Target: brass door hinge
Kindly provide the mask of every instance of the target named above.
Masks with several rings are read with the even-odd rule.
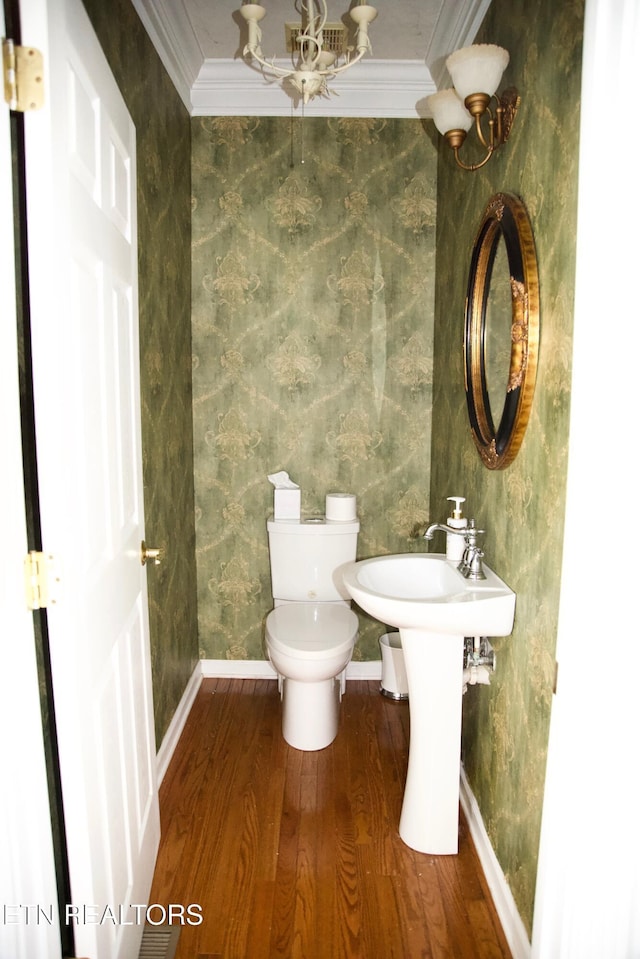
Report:
[[[25,557],[24,564],[25,591],[28,610],[34,610],[43,609],[56,604],[59,595],[60,576],[57,570],[54,557],[50,554],[32,551]]]
[[[3,76],[5,100],[11,109],[18,112],[25,112],[41,108],[44,103],[44,82],[43,59],[41,52],[34,48],[15,45],[11,39],[3,39],[2,43],[3,53]]]

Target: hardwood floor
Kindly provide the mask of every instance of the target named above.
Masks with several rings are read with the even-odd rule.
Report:
[[[462,814],[459,855],[439,857],[417,853],[402,843],[397,832],[407,760],[409,727],[408,705],[384,698],[376,682],[350,681],[341,706],[340,730],[332,746],[317,752],[299,752],[282,740],[280,702],[275,681],[205,679],[160,790],[162,837],[150,903],[201,906],[202,924],[183,926],[175,959],[494,959],[511,957]]]

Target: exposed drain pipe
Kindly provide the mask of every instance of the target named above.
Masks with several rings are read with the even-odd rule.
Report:
[[[464,653],[462,683],[462,695],[466,693],[468,685],[485,684],[490,684],[490,673],[496,670],[496,655],[487,637],[474,636],[476,637],[464,637]]]

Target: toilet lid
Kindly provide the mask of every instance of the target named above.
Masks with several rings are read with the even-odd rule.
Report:
[[[280,606],[270,612],[266,622],[266,630],[269,641],[286,649],[295,650],[302,655],[306,653],[318,655],[324,652],[330,653],[343,646],[353,644],[357,635],[358,627],[358,617],[347,605],[293,603]]]

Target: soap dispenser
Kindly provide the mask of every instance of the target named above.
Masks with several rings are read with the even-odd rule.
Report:
[[[456,533],[451,534],[447,533],[446,540],[446,560],[458,563],[462,560],[465,549],[465,540],[464,536]],[[454,503],[451,514],[447,519],[447,526],[460,530],[467,528],[467,520],[462,514],[462,505],[465,501],[464,497],[451,496],[446,499]]]

